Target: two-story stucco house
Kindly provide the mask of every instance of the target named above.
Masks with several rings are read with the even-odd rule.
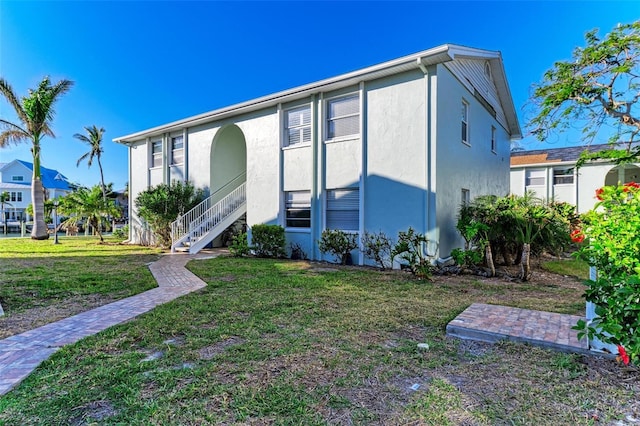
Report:
[[[445,45],[384,63],[114,139],[129,147],[131,240],[141,241],[144,225],[133,208],[136,195],[154,185],[176,179],[188,179],[198,187],[206,187],[212,197],[195,213],[185,215],[174,227],[176,245],[191,239],[190,251],[196,251],[214,239],[230,223],[244,213],[249,226],[263,223],[283,225],[289,242],[298,244],[311,259],[322,259],[316,244],[324,229],[340,229],[361,234],[382,231],[395,239],[399,231],[412,227],[433,241],[432,253],[445,256],[462,242],[455,228],[460,203],[481,194],[505,195],[509,192],[510,141],[522,136],[499,52],[452,45]],[[353,259],[365,262],[361,254]]]
[[[639,182],[640,176],[640,164],[629,164],[617,166],[610,161],[600,160],[586,163],[579,169],[574,168],[582,152],[586,150],[594,152],[610,148],[608,144],[560,148],[512,152],[511,157],[511,194],[522,195],[527,191],[534,193],[539,198],[561,202],[566,202],[576,206],[577,213],[583,213],[592,209],[596,202],[595,191],[605,185],[616,185],[620,183]]]
[[[0,194],[5,192],[9,194],[9,204],[5,208],[5,215],[8,222],[30,221],[31,219],[26,210],[31,203],[31,184],[33,173],[33,165],[32,163],[16,159],[7,163],[0,163]],[[46,168],[41,166],[42,183],[45,191],[45,199],[54,199],[65,195],[71,192],[71,188],[66,177],[56,170]],[[5,220],[2,217],[0,221]]]

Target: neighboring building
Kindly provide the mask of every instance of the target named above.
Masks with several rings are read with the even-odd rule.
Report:
[[[443,256],[464,243],[455,228],[460,203],[479,195],[509,193],[509,142],[522,136],[499,52],[445,45],[370,67],[114,139],[129,147],[130,200],[151,186],[177,179],[187,179],[213,194],[202,210],[205,215],[186,214],[175,228],[178,243],[190,240],[191,251],[196,251],[214,239],[224,228],[245,213],[248,226],[263,223],[284,225],[288,242],[298,244],[311,259],[322,259],[316,243],[324,229],[331,228],[358,233],[382,231],[396,239],[398,231],[412,227],[435,242],[431,252]],[[145,225],[132,209],[129,214],[132,242],[146,239]],[[357,263],[365,262],[360,253]]]
[[[31,221],[31,217],[26,213],[26,209],[31,203],[31,185],[33,173],[33,164],[22,160],[14,160],[8,163],[0,163],[0,193],[6,192],[10,195],[9,205],[5,206],[5,216],[9,222]],[[67,194],[71,191],[67,178],[58,171],[41,167],[42,184],[45,190],[45,199],[53,199],[58,198]]]
[[[579,169],[575,169],[575,165],[581,154],[587,149],[592,152],[598,151],[611,147],[605,144],[593,145],[587,148],[583,146],[515,152],[511,152],[511,194],[522,195],[529,190],[542,199],[569,203],[576,206],[578,213],[583,213],[592,209],[596,203],[595,190],[605,185],[615,185],[619,183],[637,182],[640,177],[640,164],[630,164],[618,166],[609,161],[600,160],[587,163]]]

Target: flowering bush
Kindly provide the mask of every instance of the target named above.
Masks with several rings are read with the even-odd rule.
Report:
[[[583,320],[575,328],[580,330],[579,337],[586,335],[598,338],[604,342],[615,344],[619,347],[619,358],[626,363],[631,361],[637,364],[640,360],[640,185],[635,182],[618,186],[606,186],[596,191],[597,203],[593,210],[583,216],[583,229],[574,231],[571,235],[574,242],[584,242],[578,255],[597,268],[597,280],[588,282],[588,288],[585,293],[586,299],[597,306],[596,313],[599,317],[589,328]]]

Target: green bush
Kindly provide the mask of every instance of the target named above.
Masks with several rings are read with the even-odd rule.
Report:
[[[392,258],[400,257],[409,267],[412,274],[422,278],[430,278],[433,270],[433,266],[431,262],[432,257],[427,252],[427,246],[429,242],[425,235],[418,233],[410,226],[406,232],[400,231],[398,236],[398,240],[391,252]]]
[[[127,239],[129,234],[129,226],[128,224],[123,227],[118,229],[115,229],[112,234],[115,238],[123,240]]]
[[[461,267],[465,267],[476,266],[482,263],[483,259],[483,255],[477,250],[465,250],[457,248],[452,250],[451,255],[457,265]]]
[[[260,225],[255,225],[251,228],[252,236],[252,244],[251,248],[255,251],[256,256],[261,257],[279,258],[285,256],[285,246],[286,242],[284,229],[281,225],[276,225],[258,224]]]
[[[329,253],[337,257],[343,265],[349,263],[351,251],[358,248],[357,235],[352,233],[348,233],[341,230],[335,230],[327,229],[322,232],[321,238],[318,242],[319,250],[323,253]]]
[[[246,232],[241,232],[241,233],[234,235],[231,240],[231,244],[229,245],[229,249],[232,255],[236,257],[242,257],[248,255],[250,251],[247,234]]]
[[[370,233],[366,231],[362,239],[363,253],[366,257],[373,260],[379,265],[382,270],[392,266],[391,252],[393,245],[393,241],[381,231],[377,233]]]
[[[599,201],[592,210],[584,215],[582,229],[575,229],[571,234],[574,242],[584,244],[579,252],[579,256],[597,269],[597,279],[588,281],[588,288],[585,294],[587,301],[593,302],[597,306],[596,313],[599,317],[589,326],[581,320],[576,328],[580,330],[579,336],[597,337],[604,342],[622,346],[634,364],[640,362],[640,185],[633,183],[624,185],[603,187],[595,193]]]

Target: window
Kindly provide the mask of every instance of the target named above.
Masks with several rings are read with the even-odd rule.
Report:
[[[566,168],[564,169],[554,169],[553,173],[554,179],[554,185],[565,184],[573,184],[574,180],[573,168]]]
[[[326,229],[338,229],[348,231],[359,231],[359,188],[351,188],[349,189],[343,189],[327,190],[326,218]]]
[[[158,140],[160,141],[153,141],[152,144],[152,167],[161,167],[162,165],[162,141]]]
[[[469,144],[469,133],[468,122],[469,104],[464,100],[462,101],[461,120],[461,139],[464,144]]]
[[[22,192],[11,192],[10,195],[10,201],[13,202],[22,202],[23,198],[22,197]]]
[[[327,101],[327,138],[330,139],[359,134],[360,130],[359,125],[360,118],[359,113],[359,95],[355,94]]]
[[[491,128],[491,151],[494,153],[496,153],[497,146],[496,143],[496,129],[493,125]]]
[[[286,227],[297,228],[310,228],[311,221],[310,220],[311,216],[310,191],[294,191],[290,192],[285,192],[286,214]]]
[[[287,111],[285,112],[285,146],[290,146],[298,144],[306,144],[311,142],[311,109],[309,105]]]
[[[15,182],[23,182],[24,180],[24,176],[12,176],[12,181]]]
[[[461,204],[466,206],[466,205],[470,204],[470,190],[468,189],[463,189],[465,188],[461,189]]]
[[[485,76],[489,79],[491,79],[491,72],[490,63],[487,61],[484,66],[484,72]]]
[[[546,175],[546,170],[542,169],[534,169],[526,171],[526,186],[544,186],[546,181],[545,177]]]
[[[176,137],[172,137],[171,140],[172,160],[171,164],[174,165],[183,163],[184,159],[184,143],[183,136],[178,136]]]

